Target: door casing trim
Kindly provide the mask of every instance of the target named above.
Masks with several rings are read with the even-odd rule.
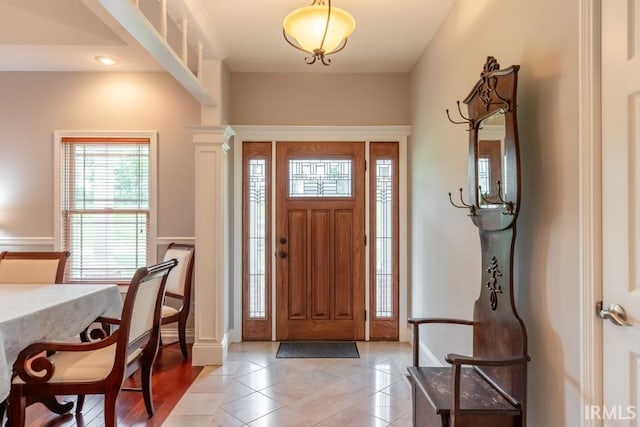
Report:
[[[408,214],[407,191],[407,149],[408,139],[411,133],[411,126],[262,126],[242,125],[233,127],[236,132],[233,143],[233,196],[234,226],[233,232],[234,240],[234,278],[233,325],[242,325],[242,244],[242,216],[237,214],[242,212],[242,142],[247,141],[272,141],[274,151],[277,141],[324,141],[328,142],[341,141],[365,141],[367,154],[369,142],[382,142],[397,141],[399,145],[399,185],[399,232],[400,236],[399,265],[400,282],[399,291],[399,342],[410,342],[410,333],[406,320],[408,316],[408,241],[407,222]],[[242,341],[241,328],[234,327],[235,331],[232,341],[237,342]],[[365,325],[365,338],[369,340],[369,325],[368,320]],[[368,269],[369,257],[367,253],[364,268]],[[371,169],[368,168],[365,178],[366,180]],[[368,212],[365,220],[368,227]],[[368,304],[368,291],[365,304]],[[366,287],[368,288],[368,275]]]
[[[603,386],[602,321],[595,316],[595,305],[602,297],[603,288],[602,275],[602,199],[601,112],[601,79],[600,72],[601,50],[601,0],[579,0],[579,58],[578,71],[579,97],[578,102],[579,112],[579,224],[580,252],[579,257],[580,267],[580,372],[581,410],[593,405],[601,407],[603,403]],[[581,416],[581,427],[603,426],[603,421]]]

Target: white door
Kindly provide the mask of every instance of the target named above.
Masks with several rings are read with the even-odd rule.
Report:
[[[603,417],[605,426],[640,425],[640,310],[640,200],[640,68],[640,0],[603,0],[602,5],[602,128],[603,260],[603,304],[605,308],[613,304],[618,304],[625,309],[629,326],[618,326],[608,320],[604,320],[603,328],[604,400]]]

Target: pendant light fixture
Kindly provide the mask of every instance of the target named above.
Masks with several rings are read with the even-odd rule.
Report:
[[[292,46],[311,55],[305,59],[308,64],[312,64],[319,60],[325,65],[329,65],[331,61],[327,56],[340,51],[346,46],[347,39],[353,32],[355,28],[355,20],[352,15],[340,8],[332,7],[331,0],[313,0],[312,5],[294,10],[286,16],[283,22],[283,35],[286,41]]]

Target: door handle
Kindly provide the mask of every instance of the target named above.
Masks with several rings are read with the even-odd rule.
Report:
[[[603,310],[603,304],[600,300],[597,305],[596,310],[598,316],[602,319],[608,319],[614,324],[618,326],[632,326],[627,320],[627,316],[625,311],[623,307],[617,304],[612,304],[607,308]]]
[[[279,259],[280,258],[283,259],[287,257],[287,253],[283,251],[278,251],[277,255]]]

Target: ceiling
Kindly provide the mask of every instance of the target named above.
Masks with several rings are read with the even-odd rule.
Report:
[[[290,47],[282,37],[282,20],[291,10],[311,4],[311,0],[180,0],[186,4],[199,2],[201,15],[209,15],[204,22],[211,23],[210,33],[214,33],[220,46],[217,52],[205,52],[205,57],[223,59],[232,72],[406,72],[410,71],[449,10],[455,0],[333,0],[333,5],[349,11],[356,19],[357,27],[344,50],[332,57],[333,63],[328,68],[320,64],[308,65],[303,61],[305,54]],[[96,0],[0,0],[0,71],[162,71],[161,67]],[[108,68],[94,60],[96,55],[116,56],[120,63]],[[157,15],[158,0],[140,0],[141,9],[151,11],[151,15]],[[179,34],[175,31],[168,36],[179,39]],[[168,0],[170,12],[172,0]],[[180,13],[174,10],[173,17]]]

